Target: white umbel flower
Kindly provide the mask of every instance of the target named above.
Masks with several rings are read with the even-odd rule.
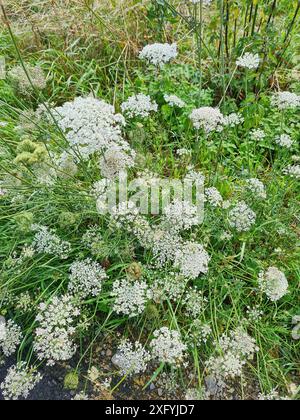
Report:
[[[1,321],[1,317],[0,319],[0,345],[1,347],[1,342],[3,342],[5,340],[6,336],[6,330],[5,319],[4,322]]]
[[[139,55],[139,58],[147,61],[152,64],[156,66],[163,67],[167,63],[176,58],[178,54],[177,49],[177,43],[170,44],[166,43],[163,44],[159,43],[156,43],[145,46]]]
[[[212,0],[187,0],[189,2],[193,4],[198,4],[202,1],[203,3],[203,5],[210,5],[212,2]]]
[[[266,134],[263,130],[259,129],[253,129],[250,134],[251,134],[251,136],[252,140],[257,141],[261,141],[265,139],[266,135]]]
[[[39,312],[36,318],[36,322],[38,323],[38,327],[35,332],[35,339],[33,348],[39,360],[46,360],[48,365],[52,366],[58,361],[66,361],[72,358],[76,351],[76,347],[73,341],[73,337],[75,333],[74,323],[76,318],[80,313],[78,309],[73,303],[71,295],[65,295],[61,297],[54,297],[50,303],[43,303],[39,305]]]
[[[71,102],[67,102],[63,105],[54,109],[55,114],[59,126],[64,133],[71,147],[77,148],[82,157],[86,159],[92,154],[96,152],[103,151],[116,144],[128,151],[129,145],[122,137],[122,127],[125,123],[124,119],[120,114],[116,114],[113,106],[101,100],[91,97],[79,97]]]
[[[279,92],[275,93],[271,99],[271,104],[276,107],[280,110],[290,109],[296,108],[300,106],[300,95],[287,91],[281,91],[283,92]]]
[[[264,184],[259,180],[256,178],[251,178],[246,181],[246,186],[248,190],[252,192],[255,196],[262,199],[266,199],[267,197],[266,188]]]
[[[21,342],[22,338],[22,334],[21,329],[13,320],[9,320],[7,323],[3,320],[0,325],[1,331],[2,329],[2,335],[1,333],[2,338],[2,340],[0,336],[0,348],[5,356],[9,357],[10,356],[16,352],[18,346]]]
[[[130,97],[124,102],[121,105],[122,112],[130,118],[139,117],[145,118],[149,116],[153,112],[158,112],[158,105],[148,96],[143,94],[139,94]]]
[[[260,272],[258,280],[260,289],[268,296],[270,300],[274,302],[277,301],[287,294],[288,290],[288,282],[286,277],[284,273],[275,267],[269,267],[268,270]]]
[[[176,302],[181,298],[184,293],[188,279],[186,279],[182,276],[177,273],[168,272],[166,276],[157,275],[152,285],[151,292],[152,296],[151,296],[153,300],[157,303],[159,303],[167,299],[171,301]]]
[[[218,342],[215,342],[215,348],[221,350],[221,356],[211,356],[206,363],[206,366],[210,373],[217,381],[222,386],[226,386],[225,380],[232,379],[240,376],[247,361],[253,359],[254,354],[259,350],[254,339],[247,334],[247,333],[240,328],[239,329],[232,331],[228,334],[223,334]]]
[[[291,177],[296,179],[300,179],[300,165],[289,165],[288,167],[284,169],[283,173]]]
[[[172,203],[165,208],[165,217],[171,228],[180,230],[184,230],[189,229],[194,226],[198,225],[200,221],[198,214],[198,210],[196,206],[191,204],[188,202],[177,199]]]
[[[126,168],[130,168],[134,166],[135,153],[132,151],[130,155],[121,150],[116,147],[112,147],[106,151],[100,161],[100,165],[101,173],[103,177],[109,179],[113,179],[117,177],[120,173],[126,171]]]
[[[224,117],[224,125],[232,128],[237,126],[243,124],[244,120],[244,117],[241,115],[236,113],[232,113]]]
[[[200,107],[202,108],[194,109],[191,114],[190,118],[192,122],[195,129],[203,129],[207,133],[215,131],[219,132],[223,130],[225,122],[224,116],[223,115],[218,108],[206,107]]]
[[[33,241],[32,245],[37,253],[42,253],[56,256],[62,259],[66,259],[69,254],[71,249],[71,245],[69,242],[61,240],[56,234],[51,231],[48,227],[34,224],[31,229],[36,232]]]
[[[28,96],[33,93],[35,89],[38,90],[42,90],[46,88],[46,79],[42,69],[38,66],[33,66],[27,63],[25,65],[27,73],[29,74],[30,80],[28,78],[26,73],[21,65],[14,67],[8,71],[8,76],[17,86],[21,94]]]
[[[210,256],[201,244],[193,242],[185,242],[175,253],[175,257],[174,266],[179,268],[180,272],[184,277],[193,279],[197,278],[201,274],[206,274],[208,271],[208,265],[210,260]]]
[[[160,362],[164,362],[173,365],[179,365],[183,361],[184,357],[184,353],[188,347],[181,341],[181,336],[179,332],[175,330],[171,330],[167,327],[163,327],[158,330],[155,330],[153,334],[154,337],[151,342],[150,345],[152,352],[153,357],[158,359]]]
[[[294,143],[292,139],[289,135],[285,134],[280,135],[275,138],[275,143],[280,146],[288,149],[292,148],[292,147]]]
[[[113,289],[111,294],[114,299],[113,309],[116,313],[121,314],[128,315],[129,317],[133,317],[139,315],[145,310],[146,304],[149,299],[151,295],[150,291],[146,282],[142,281],[133,281],[126,279],[116,280],[113,284]]]
[[[184,148],[180,148],[176,150],[176,155],[179,157],[190,157],[192,155],[192,151],[190,149]]]
[[[164,97],[165,101],[172,107],[184,108],[186,104],[185,103],[184,101],[177,96],[172,94],[170,95],[165,94]]]
[[[77,261],[72,264],[70,268],[70,273],[68,289],[70,293],[74,294],[82,298],[85,298],[89,296],[98,296],[102,288],[102,284],[107,278],[105,271],[100,264],[90,259],[87,259],[83,261]]]
[[[121,369],[121,373],[124,375],[140,374],[146,371],[147,365],[151,358],[150,353],[138,342],[132,343],[128,340],[123,340],[118,347],[116,355],[113,358],[113,363],[117,365]]]
[[[249,231],[256,221],[256,213],[250,208],[249,208],[245,202],[241,201],[229,212],[229,225],[233,228],[237,230],[239,232],[244,232]]]
[[[260,63],[260,59],[258,54],[254,54],[246,52],[243,56],[239,57],[236,63],[237,66],[249,69],[254,69],[258,68]]]
[[[289,400],[291,399],[287,397],[283,397],[279,395],[278,391],[277,391],[274,389],[273,389],[267,394],[265,394],[259,393],[258,398],[259,401],[278,401],[285,400]]]
[[[185,307],[185,311],[189,317],[191,317],[194,319],[198,318],[201,313],[204,309],[207,302],[207,300],[203,295],[202,291],[201,291],[196,288],[189,288],[186,292],[184,297],[183,299],[183,303]]]
[[[205,197],[205,202],[207,202],[214,207],[221,207],[223,203],[223,199],[222,196],[218,190],[214,187],[209,187],[211,188],[206,188],[204,192]]]
[[[0,388],[2,391],[3,397],[7,400],[17,400],[20,398],[27,398],[34,387],[40,382],[42,378],[41,374],[37,373],[34,368],[27,367],[25,362],[19,362],[17,365],[10,367],[3,383],[1,383]]]

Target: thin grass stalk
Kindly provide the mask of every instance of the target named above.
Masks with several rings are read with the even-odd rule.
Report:
[[[247,2],[245,14],[244,21],[244,30],[243,37],[246,37],[247,23],[248,19],[249,5],[248,0]]]
[[[253,11],[253,0],[251,0],[250,10],[249,15],[249,19],[247,27],[247,36],[249,36],[249,31],[252,19]]]
[[[269,14],[267,23],[265,28],[264,35],[265,33],[264,40],[264,51],[263,58],[261,66],[260,73],[258,79],[258,86],[261,86],[261,82],[265,67],[267,59],[268,54],[267,50],[268,40],[268,30],[272,20],[272,18],[275,12],[277,4],[277,0],[274,0],[272,4],[271,9]]]
[[[189,18],[185,16],[180,12],[172,5],[167,1],[164,2],[166,6],[174,15],[179,17],[186,23],[190,30],[194,32],[197,28],[197,24],[194,23],[196,22],[191,22]],[[218,68],[218,63],[215,58],[214,55],[205,41],[203,35],[201,38],[203,47],[207,50],[208,54],[216,68]]]
[[[194,6],[194,16],[196,31],[195,31],[197,46],[197,55],[199,74],[199,106],[201,105],[202,89],[202,79],[203,81],[202,72],[202,50],[203,44],[202,40],[203,26],[203,0],[200,0],[199,7],[199,11],[196,3]],[[199,24],[197,24],[197,18],[199,14]]]
[[[224,39],[224,0],[220,0],[220,71],[222,83],[222,93],[224,97],[225,95],[225,88],[226,90],[225,81],[225,68]]]
[[[259,6],[260,5],[256,4],[254,13],[252,25],[251,36],[254,36],[256,23],[258,14],[258,10]]]
[[[281,66],[283,62],[283,58],[290,44],[291,39],[289,39],[295,25],[297,17],[299,13],[300,9],[300,0],[299,0],[294,14],[291,22],[289,26],[283,42],[284,44],[282,52],[279,57],[275,70],[276,71]]]
[[[229,63],[229,54],[230,56],[229,49],[229,32],[230,14],[230,9],[229,0],[226,0],[225,9],[226,7],[226,11],[225,28],[225,46],[227,61],[227,66]]]
[[[233,43],[233,48],[237,47],[236,46],[237,36],[237,26],[238,20],[239,19],[235,18],[234,24],[234,28]]]

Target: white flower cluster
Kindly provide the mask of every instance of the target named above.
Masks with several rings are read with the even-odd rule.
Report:
[[[114,146],[104,152],[104,154],[100,161],[100,165],[101,173],[103,177],[109,179],[113,179],[117,177],[121,172],[125,171],[126,168],[134,167],[134,160],[136,155],[134,151],[131,150],[130,153],[126,153],[118,148]]]
[[[62,259],[66,259],[71,251],[71,245],[69,242],[61,240],[56,234],[50,231],[48,227],[34,224],[31,229],[36,232],[33,241],[32,245],[37,253],[42,253],[56,256]]]
[[[232,113],[227,116],[224,116],[224,124],[226,127],[230,127],[232,128],[237,126],[243,124],[244,120],[244,117],[241,115],[236,113]]]
[[[7,193],[8,192],[4,189],[0,188],[0,198],[5,196]]]
[[[214,131],[219,132],[223,130],[225,122],[223,115],[218,108],[206,107],[200,107],[202,108],[195,109],[191,112],[190,118],[193,124],[194,128],[198,130],[203,129],[206,133],[210,133]]]
[[[218,344],[223,352],[225,353],[229,351],[236,354],[241,357],[241,356],[246,358],[251,359],[255,353],[259,350],[254,339],[247,334],[242,328],[239,328],[230,332],[229,335],[225,334],[221,336]]]
[[[116,313],[121,314],[127,315],[131,317],[137,316],[143,312],[146,306],[147,301],[151,298],[151,293],[146,282],[142,281],[133,281],[126,279],[122,279],[120,280],[116,280],[113,284],[113,289],[111,294],[114,299],[113,309]]]
[[[165,213],[165,218],[169,224],[171,229],[180,230],[184,230],[189,229],[194,226],[199,225],[200,219],[198,214],[198,210],[196,206],[186,201],[176,199],[164,209]]]
[[[0,346],[2,341],[3,342],[5,340],[6,336],[6,322],[4,317],[0,316]]]
[[[180,249],[182,245],[182,239],[177,232],[174,231],[174,228],[171,233],[168,229],[164,229],[158,226],[154,231],[149,239],[149,248],[151,248],[153,253],[157,260],[158,265],[162,266],[169,261],[173,261],[176,250]]]
[[[155,302],[159,303],[167,299],[171,301],[177,302],[181,297],[184,293],[188,279],[186,279],[177,273],[170,272],[165,276],[157,276],[153,283],[151,288],[152,298]]]
[[[134,344],[128,340],[123,340],[118,347],[117,352],[113,359],[114,364],[115,364],[121,369],[121,373],[124,375],[140,374],[146,371],[147,365],[151,358],[150,353],[142,346],[140,342],[135,342]]]
[[[154,337],[150,343],[151,348],[153,357],[158,359],[160,363],[161,362],[168,363],[174,365],[179,365],[183,361],[184,357],[184,353],[187,349],[186,345],[182,342],[180,333],[175,330],[171,330],[167,327],[163,327],[154,331],[153,335]]]
[[[189,149],[183,148],[179,148],[181,149],[177,149],[176,152],[177,156],[182,157],[190,157],[192,153],[193,152]]]
[[[90,193],[96,200],[97,206],[97,208],[100,213],[108,211],[107,210],[107,194],[108,188],[112,180],[104,179],[99,180],[101,181],[96,181],[92,186]]]
[[[233,228],[237,230],[238,232],[242,232],[249,231],[256,221],[256,213],[250,208],[247,205],[244,201],[240,201],[229,213],[229,225]]]
[[[74,176],[78,172],[78,168],[75,162],[74,156],[73,156],[66,152],[64,152],[56,159],[57,172],[56,172],[58,177],[59,176],[63,178],[68,178]]]
[[[248,306],[247,309],[247,316],[249,321],[252,322],[257,322],[263,318],[264,313],[261,308],[257,305],[253,307]]]
[[[127,202],[129,203],[123,202],[116,206],[111,209],[111,213],[112,219],[118,228],[127,228],[127,226],[130,230],[131,225],[134,225],[135,221],[140,218],[139,217],[139,211],[135,204],[131,201]]]
[[[210,256],[201,244],[190,241],[186,241],[175,253],[175,257],[174,266],[179,268],[180,272],[184,277],[188,278],[195,279],[201,274],[206,274],[208,271],[208,265],[210,260]]]
[[[246,186],[248,190],[252,192],[255,196],[260,198],[262,199],[266,199],[267,197],[266,188],[264,184],[259,180],[256,178],[251,178],[246,181]]]
[[[288,149],[292,148],[292,147],[294,143],[292,139],[289,135],[285,134],[280,135],[275,138],[275,143],[280,146]]]
[[[274,389],[272,389],[268,394],[264,394],[260,393],[258,396],[258,400],[261,401],[274,401],[285,400],[289,400],[289,398],[287,397],[283,397],[279,395],[278,391],[277,391]]]
[[[113,106],[101,100],[90,97],[78,97],[73,101],[67,102],[63,105],[54,109],[55,114],[59,125],[71,147],[77,149],[83,158],[87,158],[93,153],[106,150],[112,146],[116,146],[126,151],[130,149],[129,145],[122,137],[122,126],[126,123],[121,114],[116,114]]]
[[[124,228],[135,235],[141,244],[148,249],[151,249],[154,255],[157,259],[157,263],[161,266],[167,262],[173,262],[175,267],[179,269],[181,274],[185,277],[196,278],[201,274],[207,273],[210,257],[201,244],[193,242],[186,242],[181,238],[176,230],[167,229],[163,225],[152,229],[147,220],[139,215],[139,211],[133,203],[126,203],[120,205],[112,211],[112,218],[118,227]]]
[[[215,347],[220,349],[222,353],[221,355],[216,357],[212,356],[206,363],[206,365],[211,374],[222,383],[222,381],[230,378],[234,378],[241,375],[243,368],[248,360],[252,359],[255,353],[259,350],[254,339],[247,334],[247,333],[240,328],[229,333],[229,335],[224,334],[219,341],[215,343]]]
[[[164,97],[165,101],[172,107],[184,108],[186,104],[185,103],[182,99],[177,96],[173,94],[167,95],[169,94],[165,94]]]
[[[178,54],[177,49],[177,44],[175,43],[171,44],[165,43],[164,44],[160,43],[153,43],[155,44],[150,44],[144,47],[140,53],[139,58],[147,61],[152,64],[156,66],[163,67],[167,63],[176,58]]]
[[[265,271],[260,272],[258,279],[260,290],[266,294],[270,300],[274,302],[277,301],[287,294],[288,290],[288,282],[286,277],[284,273],[275,267],[270,267]]]
[[[38,66],[33,66],[29,64],[25,64],[26,70],[31,80],[29,80],[26,73],[21,65],[14,67],[8,72],[8,76],[17,86],[21,94],[28,96],[33,93],[34,89],[41,90],[45,89],[46,85],[46,80],[42,69]]]
[[[193,166],[189,166],[188,169],[188,171],[184,179],[184,181],[193,182],[197,187],[204,186],[205,179],[205,175],[204,175],[200,172],[194,170]]]
[[[153,112],[158,112],[158,106],[155,101],[152,100],[149,95],[142,94],[138,94],[130,97],[124,102],[121,105],[122,112],[130,118],[139,117],[145,118],[149,116]]]
[[[4,318],[0,318],[0,348],[5,356],[9,357],[16,352],[17,348],[20,343],[22,339],[22,335],[21,328],[12,320],[10,320],[6,323]]]
[[[25,313],[34,308],[35,307],[35,303],[31,297],[29,292],[28,291],[21,293],[17,298],[16,307],[20,312]]]
[[[39,360],[47,359],[47,364],[51,366],[53,365],[58,361],[65,361],[72,358],[76,351],[76,347],[72,340],[75,333],[75,329],[73,325],[76,317],[81,313],[72,301],[72,297],[68,295],[65,295],[59,298],[55,296],[50,303],[43,303],[39,305],[39,312],[36,318],[36,321],[39,325],[35,332],[35,339],[33,348],[37,355]]]
[[[251,135],[251,139],[255,141],[263,141],[265,139],[266,135],[266,134],[263,130],[259,129],[253,129],[250,134]]]
[[[210,325],[208,324],[203,324],[201,320],[197,319],[194,319],[191,325],[191,327],[189,335],[189,339],[191,343],[191,344],[195,345],[199,347],[207,342],[209,338],[212,334],[212,329]]]
[[[70,272],[68,288],[69,292],[83,298],[90,296],[98,296],[101,291],[102,287],[102,283],[108,278],[105,271],[100,264],[88,258],[83,261],[76,261],[72,264],[70,268]]]
[[[283,92],[278,92],[272,96],[271,101],[271,105],[276,107],[280,110],[284,110],[292,108],[296,108],[300,106],[300,95],[287,91],[281,91]]]
[[[198,4],[202,1],[200,0],[188,0],[189,2],[194,4]],[[213,0],[202,0],[204,6],[205,5],[209,5],[212,1]]]
[[[243,55],[244,56],[239,57],[236,63],[237,66],[249,69],[254,69],[258,68],[260,63],[260,59],[258,54],[253,54],[248,52]]]
[[[75,401],[85,401],[89,400],[89,399],[88,395],[83,392],[79,392],[81,393],[77,393],[72,400]]]
[[[292,177],[292,178],[299,179],[300,179],[300,165],[289,165],[288,167],[284,169],[283,173]]]
[[[214,207],[218,207],[222,206],[223,200],[222,196],[218,190],[214,187],[209,187],[211,188],[206,188],[204,192],[205,198],[204,196],[205,202],[207,202]]]
[[[189,288],[186,292],[186,293],[183,299],[183,304],[185,307],[185,311],[189,317],[192,317],[193,319],[198,318],[205,308],[206,303],[208,302],[207,298],[204,297],[202,292],[196,288]]]
[[[1,383],[0,388],[2,391],[3,397],[7,400],[17,400],[20,398],[27,398],[34,387],[40,382],[42,378],[41,374],[35,372],[35,369],[27,367],[26,362],[19,362],[17,365],[10,367],[3,383]]]

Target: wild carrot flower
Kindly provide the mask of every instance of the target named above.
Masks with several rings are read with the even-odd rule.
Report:
[[[191,112],[190,118],[192,122],[195,129],[203,129],[207,133],[215,131],[219,132],[222,131],[225,123],[224,117],[219,109],[210,107],[200,107],[202,108],[195,109]]]
[[[237,66],[242,67],[249,69],[254,69],[258,68],[260,63],[260,59],[258,54],[253,54],[248,52],[243,55],[244,56],[239,57],[236,63]]]
[[[0,387],[2,391],[3,395],[6,400],[17,400],[22,397],[26,399],[29,395],[33,388],[41,381],[42,377],[40,373],[36,373],[35,369],[27,367],[26,362],[19,362],[17,365],[10,367],[3,383],[1,383]]]
[[[270,300],[274,302],[277,301],[287,294],[288,290],[288,282],[284,273],[275,267],[270,267],[265,271],[259,272],[259,277],[258,279],[260,290],[266,294]]]
[[[144,47],[140,53],[138,58],[143,59],[156,66],[162,67],[171,60],[176,58],[178,54],[177,51],[177,43],[170,44],[166,43],[164,44],[158,43],[154,43],[156,44],[151,44]]]

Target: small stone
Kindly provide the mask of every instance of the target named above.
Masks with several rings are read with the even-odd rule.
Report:
[[[207,376],[205,379],[205,383],[207,388],[208,393],[211,395],[216,395],[218,391],[218,389],[217,382],[215,378],[211,376]]]

